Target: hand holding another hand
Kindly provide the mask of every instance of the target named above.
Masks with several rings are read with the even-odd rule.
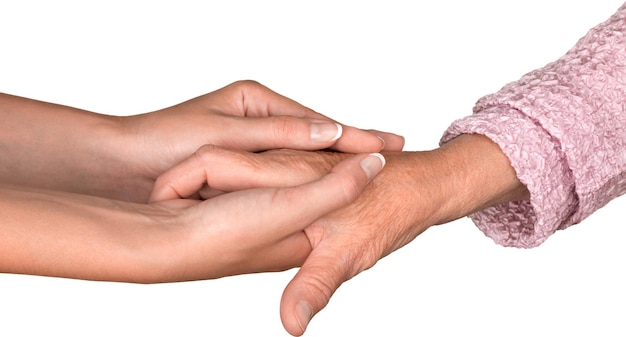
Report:
[[[0,168],[0,183],[76,193],[136,202],[146,202],[152,190],[155,179],[169,168],[191,155],[200,147],[208,144],[251,152],[283,148],[307,150],[329,149],[354,153],[378,152],[384,147],[388,150],[400,150],[404,142],[403,138],[393,134],[371,130],[362,130],[341,124],[273,91],[257,82],[239,81],[217,90],[161,110],[127,116],[112,116],[61,105],[0,93],[0,145],[0,157],[9,158]]]
[[[528,197],[525,188],[517,179],[507,159],[495,144],[487,138],[477,135],[464,135],[435,150],[418,152],[386,152],[386,168],[367,186],[355,202],[344,206],[314,221],[303,229],[306,240],[299,243],[310,245],[311,251],[294,278],[285,289],[281,303],[281,316],[286,330],[293,335],[302,335],[311,317],[325,307],[335,291],[342,283],[374,265],[380,259],[405,245],[431,226],[448,222],[494,204]],[[151,197],[153,201],[201,196],[207,198],[242,189],[256,188],[260,186],[292,186],[319,179],[338,162],[354,155],[334,152],[307,152],[287,150],[269,151],[257,154],[211,148],[206,149],[182,162],[158,178]],[[314,207],[313,200],[301,207]],[[238,167],[238,170],[226,170],[227,167]]]
[[[322,216],[354,201],[367,183],[382,169],[384,162],[379,154],[358,154],[336,165],[329,173],[309,182],[288,187],[262,187],[233,192],[202,201],[194,200],[167,200],[146,204],[141,204],[57,191],[34,190],[17,186],[0,186],[0,204],[6,217],[0,225],[0,232],[5,233],[0,248],[0,272],[96,280],[148,283],[211,279],[235,274],[283,270],[300,265],[311,251],[302,229]]]
[[[261,84],[251,81],[239,81],[212,92],[161,110],[123,118],[124,128],[131,139],[125,143],[131,145],[129,149],[134,152],[125,156],[134,160],[137,171],[151,182],[167,169],[195,153],[198,148],[208,144],[236,150],[253,152],[285,148],[303,150],[319,150],[327,148],[342,152],[353,153],[379,152],[384,148],[389,151],[400,151],[405,143],[403,137],[390,133],[373,130],[363,130],[341,124],[269,89]]]

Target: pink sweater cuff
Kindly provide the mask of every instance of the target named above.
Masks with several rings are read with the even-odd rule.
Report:
[[[479,212],[470,216],[484,232],[499,243],[507,246],[528,247],[537,246],[556,230],[579,222],[616,197],[626,193],[626,37],[626,3],[612,17],[595,27],[561,58],[523,76],[520,80],[507,84],[498,92],[481,98],[473,109],[475,114],[455,122],[444,135],[442,143],[461,133],[480,133],[489,137],[500,146],[509,159],[519,178],[528,188],[531,194],[530,201],[500,205]]]
[[[511,163],[520,181],[527,186],[531,196],[530,201],[511,202],[484,209],[469,216],[479,228],[497,243],[506,246],[529,248],[539,245],[558,229],[566,227],[570,223],[572,214],[576,211],[578,203],[574,189],[574,183],[572,174],[556,141],[543,129],[528,117],[516,110],[506,107],[492,107],[454,122],[445,133],[440,142],[444,143],[463,133],[473,133],[485,135],[498,144]]]

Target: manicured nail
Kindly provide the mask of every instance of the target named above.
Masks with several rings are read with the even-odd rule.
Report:
[[[322,123],[315,123],[311,124],[310,133],[311,140],[315,142],[323,142],[334,141],[340,138],[342,134],[342,126],[337,123],[328,123],[324,122]]]
[[[384,166],[386,162],[384,156],[379,153],[373,153],[361,160],[360,164],[367,176],[369,180],[370,179],[380,172]]]
[[[384,138],[380,137],[378,137],[381,141],[382,145],[380,151],[381,151],[383,150],[385,146],[385,142]]]
[[[313,315],[313,312],[311,307],[307,302],[301,301],[296,304],[295,313],[296,311],[296,317],[299,325],[303,332],[305,331]]]

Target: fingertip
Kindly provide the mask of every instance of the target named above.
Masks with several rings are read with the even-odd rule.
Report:
[[[297,335],[301,335],[305,332],[308,325],[314,314],[311,305],[305,301],[299,301],[296,305],[294,310],[295,316],[297,322],[299,327],[299,331],[302,331]]]
[[[382,144],[380,150],[380,151],[384,150],[384,149],[386,145],[386,143],[383,137],[377,136],[380,140]]]
[[[315,143],[321,143],[334,142],[338,140],[342,135],[343,131],[342,125],[338,123],[326,122],[322,122],[316,121],[310,124],[310,139]]]
[[[300,300],[291,301],[292,297],[290,300],[285,301],[285,294],[283,294],[283,303],[281,303],[281,318],[283,326],[287,332],[293,336],[300,336],[304,334],[311,320],[315,314],[313,307],[310,303],[305,300],[299,299]]]
[[[380,139],[383,144],[383,149],[386,151],[402,151],[405,144],[405,137],[392,133],[375,130],[369,130],[369,132],[375,135]]]
[[[379,153],[371,153],[360,161],[360,165],[362,169],[365,173],[369,181],[378,174],[382,170],[386,163],[386,161],[383,155]]]
[[[152,203],[160,201],[158,196],[155,192],[154,190],[153,190],[150,195],[148,199],[148,203]]]
[[[348,265],[337,261],[343,261],[341,253],[335,250],[317,246],[309,255],[298,272],[284,290],[281,300],[281,319],[286,330],[295,337],[303,334],[310,324],[311,319],[326,307],[332,296],[342,283],[349,278]],[[327,247],[333,247],[332,243]]]
[[[331,141],[335,141],[342,137],[343,132],[343,128],[341,124],[337,123],[335,123],[337,128],[337,134],[335,136]]]
[[[286,331],[293,336],[300,336],[304,334],[312,318],[321,308],[315,310],[313,304],[318,302],[321,299],[312,298],[313,293],[308,288],[315,283],[315,280],[311,280],[312,283],[302,282],[308,278],[306,267],[300,269],[295,278],[291,280],[285,289],[281,298],[280,313],[282,323]],[[329,302],[326,299],[325,303]]]
[[[170,199],[176,199],[177,195],[173,196],[171,195],[173,191],[170,189],[168,189],[168,185],[163,184],[163,175],[162,177],[157,178],[154,185],[150,195],[148,199],[148,203],[153,203]]]
[[[294,304],[290,302],[284,302],[285,299],[283,295],[283,303],[281,303],[281,319],[283,326],[288,333],[293,336],[299,336],[303,335],[313,315],[312,307],[305,301],[300,301]]]
[[[375,130],[370,130],[358,129],[354,127],[343,125],[343,132],[341,136],[332,147],[334,149],[341,152],[356,153],[362,153],[386,151],[401,151],[404,146],[404,137],[395,134],[383,132]]]

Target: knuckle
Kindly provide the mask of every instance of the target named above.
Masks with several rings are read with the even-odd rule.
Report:
[[[352,275],[355,275],[365,270],[369,269],[375,265],[381,257],[379,253],[378,254],[379,249],[377,244],[373,244],[374,247],[369,246],[373,243],[367,243],[359,253],[357,261],[359,262],[353,265]]]
[[[238,90],[245,91],[262,87],[262,86],[259,82],[252,80],[248,79],[244,79],[246,80],[239,80],[235,82],[232,83],[232,86],[236,87]]]
[[[237,167],[240,171],[247,172],[250,174],[255,176],[267,167],[268,163],[264,158],[248,152],[232,150],[211,144],[206,144],[199,148],[194,154],[197,162],[205,167],[210,167],[217,163],[217,167],[222,167],[225,165],[229,165],[232,167]]]
[[[281,138],[287,137],[289,139],[294,136],[296,136],[299,132],[298,124],[294,122],[294,119],[287,116],[278,116],[272,119],[272,128],[273,132],[276,137]]]
[[[350,279],[356,275],[374,266],[381,257],[379,246],[375,240],[363,240],[363,238],[353,238],[352,242],[346,244],[345,250],[346,252],[343,258],[344,263],[347,267],[345,276],[346,280]]]
[[[215,145],[211,144],[205,144],[200,147],[193,155],[194,159],[200,162],[201,163],[209,163],[214,156],[215,156],[219,149],[219,147]]]
[[[348,179],[345,179],[342,185],[342,192],[340,195],[344,204],[349,204],[355,201],[360,193],[361,189],[361,185],[355,178],[350,176]]]
[[[329,300],[339,285],[333,282],[334,278],[330,274],[328,268],[316,270],[308,274],[308,277],[303,282],[305,286],[314,296],[317,302],[315,304],[318,308],[322,308],[327,305]],[[345,280],[345,277],[341,280],[339,280],[339,284]],[[333,269],[337,270],[339,268],[335,266]]]

